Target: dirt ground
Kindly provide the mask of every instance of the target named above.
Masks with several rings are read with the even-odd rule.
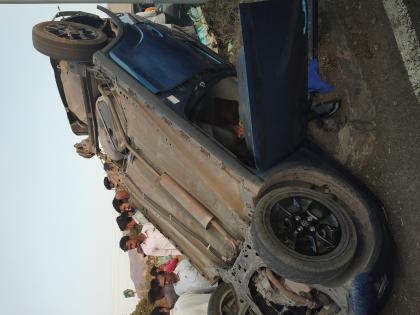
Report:
[[[203,6],[203,12],[210,27],[210,29],[215,35],[218,41],[219,54],[229,60],[230,62],[235,63],[236,61],[237,50],[242,46],[242,39],[240,29],[239,11],[238,6],[239,0],[216,0],[209,2]]]
[[[321,70],[326,79],[337,85],[336,96],[343,99],[343,107],[339,114],[331,123],[331,131],[311,129],[318,142],[357,175],[382,201],[387,211],[390,225],[396,245],[395,261],[396,271],[394,290],[381,314],[420,314],[420,279],[418,275],[420,256],[420,237],[418,230],[420,218],[417,206],[420,202],[420,167],[418,162],[420,155],[420,131],[418,122],[420,117],[420,106],[413,92],[390,26],[381,1],[337,0],[322,1],[320,8],[321,25],[320,29],[321,39],[320,48]]]
[[[413,92],[388,19],[381,0],[320,0],[320,65],[322,77],[336,86],[336,90],[323,97],[329,99],[337,98],[342,99],[342,109],[322,126],[313,122],[309,127],[309,134],[311,138],[347,167],[379,197],[386,209],[390,226],[396,245],[396,251],[394,257],[396,272],[395,282],[393,291],[381,314],[388,315],[400,315],[420,314],[420,276],[418,275],[420,259],[420,216],[417,208],[420,204],[420,130],[419,126],[420,112],[420,105]],[[206,18],[214,29],[223,29],[222,46],[226,46],[230,41],[241,43],[237,39],[238,20],[229,8],[236,0],[215,1],[207,12],[218,12],[216,17],[211,15]],[[406,2],[415,25],[415,29],[420,36],[420,1],[407,0]]]

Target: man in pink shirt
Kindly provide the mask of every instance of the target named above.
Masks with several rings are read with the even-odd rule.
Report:
[[[150,272],[150,273],[152,277],[156,277],[158,273],[162,271],[169,272],[173,272],[175,269],[178,263],[178,258],[174,257],[176,258],[169,259],[168,261],[163,264],[158,266],[159,267],[153,266],[152,268]]]

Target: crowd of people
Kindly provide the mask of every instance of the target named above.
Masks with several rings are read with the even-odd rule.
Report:
[[[116,222],[123,235],[120,240],[119,245],[122,251],[135,250],[145,258],[153,257],[154,264],[150,269],[150,284],[147,296],[149,302],[156,305],[153,309],[151,315],[181,314],[186,315],[194,315],[207,314],[207,308],[212,291],[217,287],[217,283],[210,283],[188,260],[152,223],[148,221],[144,214],[145,208],[137,209],[132,206],[129,193],[122,186],[119,179],[118,166],[111,162],[104,162],[104,170],[108,173],[104,180],[104,186],[109,190],[115,190],[115,196],[112,202],[113,207],[118,213]]]

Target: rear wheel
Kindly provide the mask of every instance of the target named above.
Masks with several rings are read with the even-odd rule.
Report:
[[[300,282],[326,284],[330,285],[342,281],[348,276],[366,269],[376,258],[382,243],[382,237],[380,224],[373,206],[368,197],[359,191],[351,184],[330,170],[325,170],[302,162],[282,171],[279,175],[279,180],[267,190],[258,202],[252,224],[252,236],[255,248],[270,269],[283,277]]]
[[[226,283],[221,284],[212,295],[209,301],[208,308],[208,315],[236,315],[238,312],[238,308],[236,296],[232,286]]]
[[[90,61],[94,53],[105,46],[107,42],[107,36],[102,31],[87,25],[65,21],[49,21],[40,23],[34,26],[32,32],[32,38],[34,47],[40,52],[54,59],[60,60],[81,61]]]

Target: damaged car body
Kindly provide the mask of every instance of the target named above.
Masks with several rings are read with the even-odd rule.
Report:
[[[147,209],[144,215],[212,282],[220,282],[210,301],[208,314],[352,314],[351,295],[354,280],[368,273],[376,299],[380,301],[389,280],[381,258],[389,253],[389,237],[382,208],[379,202],[342,167],[305,138],[309,107],[307,87],[307,1],[261,1],[240,3],[240,10],[244,48],[235,67],[177,27],[168,28],[129,14],[116,15],[104,9],[110,18],[104,19],[82,12],[60,12],[61,20],[40,23],[33,28],[34,48],[50,57],[59,90],[73,132],[77,135],[87,135],[85,156],[105,154],[121,168],[121,185],[131,194],[130,202],[134,207]],[[276,33],[276,40],[256,35],[271,31]],[[264,12],[278,12],[277,16],[267,17]]]

